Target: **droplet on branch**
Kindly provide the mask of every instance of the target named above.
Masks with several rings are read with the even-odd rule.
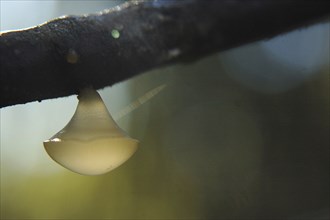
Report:
[[[72,171],[85,175],[98,175],[106,173],[116,168],[125,162],[137,151],[138,141],[129,137],[124,131],[120,129],[111,116],[99,94],[94,89],[83,89],[78,97],[79,102],[76,110],[72,118],[64,128],[48,140],[44,141],[44,147],[51,158],[61,165]]]

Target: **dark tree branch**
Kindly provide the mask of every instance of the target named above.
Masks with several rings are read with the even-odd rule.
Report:
[[[272,37],[278,34],[325,19],[329,16],[330,4],[328,0],[290,0],[286,1],[268,0],[238,0],[234,1],[222,0],[190,0],[172,1],[159,1],[131,2],[102,13],[85,16],[72,16],[56,19],[31,29],[2,33],[0,39],[1,62],[0,87],[1,102],[0,107],[40,100],[71,95],[77,92],[81,87],[92,86],[96,89],[111,85],[134,76],[145,71],[168,64],[195,60],[209,54],[258,40]]]

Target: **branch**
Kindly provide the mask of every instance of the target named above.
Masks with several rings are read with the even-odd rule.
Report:
[[[258,40],[272,37],[278,34],[328,18],[330,7],[329,0],[291,0],[287,1],[267,0],[238,0],[234,1],[222,0],[188,0],[174,1],[167,0],[163,1],[133,1],[99,13],[85,16],[69,16],[56,19],[30,29],[4,33],[0,34],[0,59],[1,63],[0,86],[0,107],[71,95],[76,93],[81,87],[92,86],[97,89],[109,86],[148,70],[169,64],[193,61],[207,55],[230,48]]]

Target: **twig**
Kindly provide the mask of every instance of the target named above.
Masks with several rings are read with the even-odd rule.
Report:
[[[258,0],[254,1],[242,0],[231,1],[225,0],[188,0],[174,1],[167,0],[163,1],[133,1],[105,11],[101,13],[84,16],[68,16],[53,20],[39,26],[25,30],[2,33],[0,37],[0,59],[1,63],[0,86],[0,107],[75,94],[81,87],[92,86],[96,89],[111,85],[151,69],[173,63],[193,61],[209,54],[258,40],[272,37],[278,34],[325,19],[329,16],[330,6],[329,0],[290,0],[286,1],[268,0]]]

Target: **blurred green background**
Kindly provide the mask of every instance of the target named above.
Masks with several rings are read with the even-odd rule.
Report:
[[[109,110],[114,116],[119,115],[125,107],[149,91],[162,85],[166,87],[138,108],[118,120],[118,124],[133,137],[140,140],[139,149],[133,157],[117,169],[105,175],[97,176],[83,176],[66,170],[49,158],[41,143],[64,127],[74,113],[78,101],[75,96],[13,106],[1,109],[1,219],[280,219],[329,219],[329,23],[323,23],[285,34],[270,40],[259,42],[216,54],[191,64],[171,66],[151,71],[119,84],[99,91]],[[28,27],[65,14],[81,14],[95,12],[115,5],[123,1],[1,1],[1,31]]]

